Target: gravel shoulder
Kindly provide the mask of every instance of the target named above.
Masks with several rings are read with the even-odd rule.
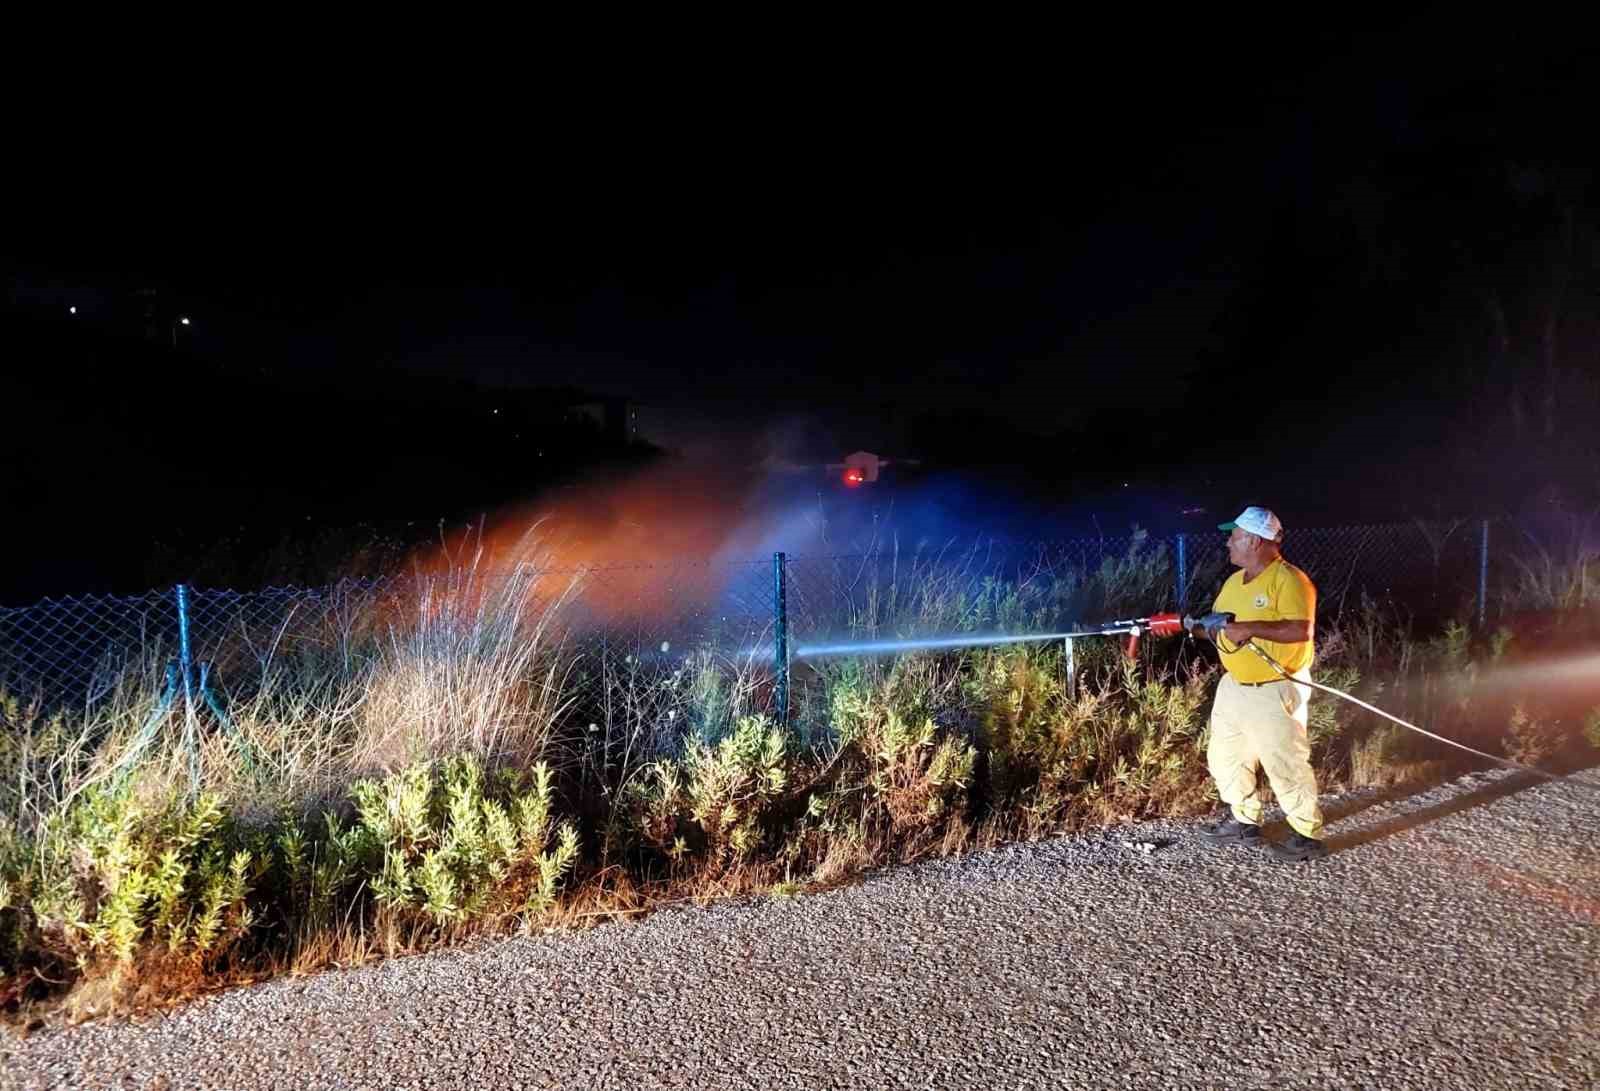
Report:
[[[660,912],[637,924],[503,941],[232,991],[134,1022],[107,1021],[0,1038],[0,1087],[39,1088],[867,1087],[1597,1087],[1600,1077],[1600,793],[1508,773],[1479,773],[1407,798],[1365,792],[1328,800],[1330,858],[1288,866],[1253,848],[1205,846],[1188,823],[1153,822],[880,872],[851,887],[793,899],[766,898]]]

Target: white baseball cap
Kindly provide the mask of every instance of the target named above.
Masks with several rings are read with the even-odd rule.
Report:
[[[1281,541],[1283,530],[1281,522],[1273,512],[1262,507],[1249,506],[1236,519],[1219,525],[1218,530],[1231,531],[1237,527],[1257,536],[1274,542]]]

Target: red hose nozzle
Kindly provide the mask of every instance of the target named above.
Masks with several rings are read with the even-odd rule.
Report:
[[[1150,635],[1163,637],[1179,635],[1183,630],[1181,616],[1177,613],[1163,613],[1144,619],[1146,628]]]
[[[1126,631],[1127,635],[1123,650],[1126,657],[1131,659],[1136,658],[1139,638],[1142,634],[1147,633],[1153,636],[1173,636],[1182,632],[1182,619],[1177,613],[1164,613],[1115,624],[1130,626]]]

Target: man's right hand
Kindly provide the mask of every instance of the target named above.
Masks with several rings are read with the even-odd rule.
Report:
[[[1219,633],[1235,620],[1234,614],[1226,612],[1213,612],[1200,617],[1186,616],[1183,620],[1183,628],[1192,635],[1200,635],[1214,643]]]

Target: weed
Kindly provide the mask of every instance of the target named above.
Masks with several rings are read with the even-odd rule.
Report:
[[[1560,722],[1542,720],[1530,714],[1523,705],[1519,704],[1513,708],[1503,742],[1505,752],[1512,760],[1525,765],[1535,766],[1552,756],[1561,748],[1564,738]]]
[[[119,666],[97,704],[68,715],[0,692],[0,1006],[16,1008],[71,989],[82,1010],[108,1011],[236,976],[350,963],[493,932],[632,915],[659,903],[741,890],[787,897],[885,863],[1099,823],[1195,812],[1211,802],[1203,754],[1215,659],[1183,642],[1153,643],[1133,662],[1112,641],[1079,641],[1071,679],[1058,643],[796,664],[789,723],[776,721],[770,660],[708,644],[673,652],[617,630],[578,630],[563,613],[586,594],[582,576],[557,577],[532,565],[492,574],[470,563],[418,579],[415,595],[367,602],[334,596],[298,639],[252,635],[217,653],[228,725],[163,702],[165,650]],[[801,618],[807,632],[880,637],[1057,629],[1070,620],[1144,613],[1171,593],[1172,564],[1162,548],[1136,532],[1125,549],[1090,568],[1043,556],[1007,571],[989,553],[886,549],[863,559],[831,560]],[[1319,628],[1318,681],[1382,698],[1400,714],[1486,733],[1517,760],[1546,761],[1561,743],[1560,722],[1537,709],[1500,709],[1479,681],[1483,666],[1511,655],[1507,630],[1477,637],[1461,622],[1420,641],[1402,611],[1366,596]],[[1324,783],[1390,784],[1432,769],[1430,744],[1321,695],[1308,709],[1313,755]],[[1583,732],[1600,749],[1600,709]]]

